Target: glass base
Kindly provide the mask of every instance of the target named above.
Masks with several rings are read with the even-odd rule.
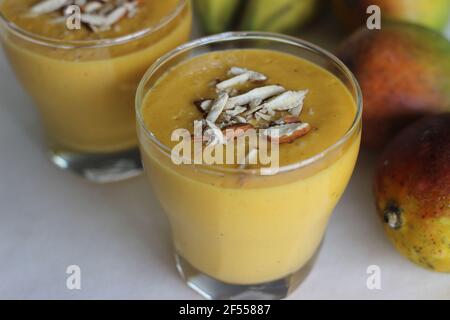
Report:
[[[304,266],[294,273],[280,279],[260,284],[250,285],[235,285],[222,282],[204,274],[195,268],[181,256],[177,254],[175,256],[177,269],[180,274],[188,286],[206,299],[215,300],[276,300],[285,298],[301,285],[301,283],[305,280],[313,266],[319,251],[318,249],[314,256]]]
[[[119,181],[131,178],[137,176],[142,173],[142,166],[139,149],[133,148],[122,152],[98,154],[83,153],[79,153],[50,149],[49,154],[50,161],[60,169],[69,171],[78,175],[92,182],[99,183],[106,183]]]

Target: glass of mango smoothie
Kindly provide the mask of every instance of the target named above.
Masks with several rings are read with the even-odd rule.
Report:
[[[138,135],[145,170],[152,186],[170,222],[178,271],[189,286],[206,298],[217,299],[277,299],[286,297],[303,281],[310,270],[321,244],[331,213],[345,190],[353,171],[360,145],[362,100],[359,86],[350,71],[333,55],[313,45],[296,38],[268,33],[239,32],[221,34],[197,40],[179,47],[159,60],[148,70],[138,89],[136,103]],[[245,147],[245,162],[207,163],[203,161],[181,161],[196,152],[185,151],[177,160],[173,152],[178,145],[180,135],[173,134],[185,128],[187,139],[202,146],[220,145],[225,148],[241,134],[251,129],[269,138],[277,148],[277,169],[259,161],[250,162],[259,151]],[[227,130],[233,134],[224,135]]]
[[[48,148],[51,161],[60,168],[71,171],[95,182],[107,182],[119,180],[141,173],[141,164],[135,128],[134,103],[135,93],[140,80],[148,67],[158,58],[188,40],[191,29],[191,11],[190,2],[186,0],[117,0],[105,1],[83,0],[0,0],[0,32],[2,43],[16,75],[39,109],[48,143]]]

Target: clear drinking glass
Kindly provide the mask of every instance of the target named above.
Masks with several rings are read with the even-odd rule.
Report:
[[[150,64],[163,55],[189,39],[192,21],[190,1],[180,0],[176,8],[156,25],[142,29],[132,34],[112,39],[81,41],[66,41],[45,38],[22,29],[11,22],[0,12],[0,33],[3,46],[14,70],[18,78],[39,109],[48,143],[48,153],[51,160],[58,168],[71,171],[95,182],[108,182],[120,180],[139,174],[142,170],[135,128],[134,101],[136,89],[142,77]]]
[[[284,298],[302,282],[311,268],[323,238],[330,215],[347,185],[354,168],[360,144],[362,100],[360,89],[354,77],[344,64],[331,54],[307,42],[288,36],[266,33],[244,32],[232,32],[204,38],[185,44],[158,60],[145,75],[137,91],[136,105],[138,136],[145,170],[156,194],[170,221],[178,270],[188,285],[204,297],[212,299],[273,299]],[[332,146],[309,159],[281,168],[277,174],[269,176],[261,175],[260,170],[220,168],[206,165],[174,165],[171,160],[171,150],[160,142],[144,124],[141,112],[144,97],[166,71],[170,68],[197,55],[212,51],[263,48],[289,53],[310,61],[326,69],[339,78],[350,91],[358,108],[351,128]],[[245,185],[239,182],[245,179]]]

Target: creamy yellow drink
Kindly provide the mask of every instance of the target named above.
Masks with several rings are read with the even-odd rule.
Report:
[[[38,5],[46,1],[32,0],[0,0],[0,12],[5,20],[2,40],[9,58],[18,77],[39,108],[51,148],[83,153],[105,153],[118,152],[136,147],[135,121],[133,104],[136,88],[148,65],[164,54],[188,39],[191,28],[191,15],[189,2],[181,0],[165,0],[127,1],[135,6],[110,25],[99,25],[84,23],[84,16],[108,18],[116,10],[121,10],[120,1],[110,1],[102,7],[91,6],[97,1],[89,1],[81,7],[82,17],[80,29],[69,29],[62,11],[67,7],[48,12]],[[75,0],[66,3],[77,3]]]
[[[212,278],[231,285],[253,285],[275,281],[295,273],[308,263],[320,245],[331,213],[350,179],[358,153],[360,140],[360,125],[356,120],[358,111],[354,98],[345,84],[329,71],[297,56],[276,51],[260,49],[242,49],[238,50],[221,50],[196,56],[169,68],[142,92],[141,106],[138,112],[141,119],[139,136],[144,165],[155,191],[170,220],[177,254],[194,268]],[[286,119],[310,129],[284,143],[279,137],[279,173],[272,175],[262,175],[258,173],[259,164],[245,167],[234,165],[175,165],[167,152],[177,143],[171,139],[171,133],[178,128],[185,128],[192,132],[194,121],[208,117],[195,105],[217,96],[221,83],[240,74],[239,69],[262,76],[261,81],[238,83],[234,89],[227,88],[229,99],[217,123],[218,128],[227,110],[237,110],[229,106],[230,101],[243,101],[242,95],[256,88],[283,87],[282,91],[255,103],[244,104],[240,121],[262,128],[282,123]],[[284,108],[282,103],[265,123],[270,110],[262,111],[283,95],[288,98],[290,93],[303,93],[299,103]],[[252,115],[250,110],[260,103],[260,117]],[[211,120],[211,109],[208,114]]]

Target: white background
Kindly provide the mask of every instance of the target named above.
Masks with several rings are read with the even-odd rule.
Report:
[[[57,169],[48,162],[43,152],[43,141],[35,108],[17,82],[4,56],[0,52],[0,298],[17,299],[25,298],[62,299],[196,299],[200,297],[185,286],[176,272],[172,255],[168,224],[152,192],[143,176],[124,182],[108,185],[95,185]],[[343,198],[334,213],[320,254],[311,274],[299,289],[289,299],[359,299],[424,298],[450,299],[450,276],[424,270],[410,263],[395,251],[385,236],[374,209],[372,192],[372,171],[376,156],[362,150],[355,173]],[[300,36],[333,50],[337,39],[332,27],[315,27]],[[66,287],[66,267],[73,264],[80,265],[82,272],[82,289],[70,291]],[[366,286],[368,265],[377,265],[381,268],[382,289],[371,291]]]

